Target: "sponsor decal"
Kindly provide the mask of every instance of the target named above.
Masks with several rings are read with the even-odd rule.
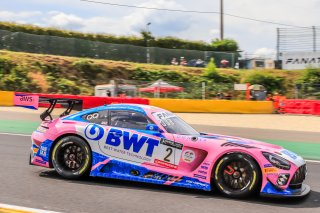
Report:
[[[161,125],[165,127],[168,126],[174,125],[174,122],[170,119],[176,117],[173,113],[169,112],[155,112],[157,113],[153,113],[153,115],[161,124]]]
[[[273,166],[272,164],[264,164],[264,168],[274,167]]]
[[[312,57],[308,58],[310,57],[303,58],[305,57],[298,58],[299,57],[295,58],[288,58],[285,63],[288,64],[306,64],[304,65],[311,64],[315,64],[320,63],[320,57]]]
[[[151,157],[153,153],[155,146],[158,146],[159,142],[158,140],[144,136],[140,136],[140,138],[138,134],[127,132],[129,131],[124,131],[117,129],[111,128],[109,131],[105,144],[110,146],[119,147],[121,143],[122,145],[123,143],[123,149],[126,150],[130,150],[132,146],[133,153],[140,153],[140,151],[145,144],[147,144],[147,148],[145,152],[145,155]]]
[[[298,157],[296,154],[288,150],[282,150],[281,153],[288,156],[293,159],[296,160]]]
[[[183,135],[178,135],[174,137],[178,138],[176,139],[190,140],[194,142],[197,141],[202,142],[206,142],[207,140],[206,138],[200,137],[191,136]]]
[[[208,167],[206,166],[202,166],[199,168],[206,170],[208,170]]]
[[[41,164],[46,165],[47,162],[39,159],[35,159],[35,162]]]
[[[143,176],[144,178],[160,180],[174,182],[179,182],[183,179],[181,177],[169,175],[161,173],[153,172],[152,171],[145,173]]]
[[[154,163],[170,168],[177,169],[177,165],[179,164],[180,158],[182,152],[183,144],[163,138],[160,140],[160,144],[157,150]]]
[[[197,182],[199,181],[186,180],[186,183],[198,185],[203,186],[207,186],[207,184],[205,183]]]
[[[160,160],[156,159],[155,158],[154,163],[155,163],[160,165],[166,167],[173,169],[177,169],[178,167],[178,166],[165,161]]]
[[[290,53],[283,53],[282,60],[283,69],[305,69],[307,65],[308,66],[317,67],[320,65],[320,53],[318,52],[292,52]]]
[[[194,174],[194,177],[202,179],[206,179],[206,176],[201,175],[197,174]]]
[[[207,175],[207,171],[205,171],[199,170],[198,173],[202,174]]]
[[[182,150],[183,146],[183,144],[175,142],[176,141],[167,140],[169,139],[162,138],[160,142],[160,144],[161,144],[172,147],[178,149]]]
[[[192,163],[194,161],[196,156],[195,155],[194,151],[190,150],[184,150],[182,154],[182,160],[187,163]]]
[[[86,116],[86,120],[90,121],[91,120],[96,119],[100,116],[99,115],[98,113],[91,113],[93,114],[89,114]]]
[[[40,151],[39,155],[45,157],[46,157],[47,151],[47,147],[40,146]]]
[[[270,168],[264,168],[263,171],[265,174],[278,173],[279,169],[278,171],[278,168],[272,167],[268,167]]]
[[[252,148],[257,148],[257,147],[249,145],[248,146],[248,142],[238,141],[229,141],[227,142],[222,144],[221,147],[241,147],[249,149]]]
[[[134,131],[128,131],[121,129],[114,128],[106,129],[101,126],[97,124],[88,124],[84,130],[84,134],[87,139],[98,142],[100,150],[106,155],[122,159],[129,160],[141,163],[146,162],[155,163],[165,167],[176,169],[179,163],[181,156],[183,144],[177,142],[162,138],[157,139]]]
[[[98,141],[98,140],[102,139],[102,138],[104,135],[104,128],[99,125],[95,124],[89,124],[85,129],[84,134],[85,132],[85,137],[90,140]]]
[[[15,94],[14,99],[14,104],[15,106],[19,106],[31,109],[38,109],[39,101],[39,96],[33,95]]]

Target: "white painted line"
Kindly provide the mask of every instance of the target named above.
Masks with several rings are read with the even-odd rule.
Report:
[[[31,135],[23,134],[9,133],[4,133],[0,132],[0,135],[5,135],[18,136],[27,137],[31,137]]]
[[[19,206],[4,204],[0,203],[0,211],[1,213],[1,209],[5,211],[3,212],[11,212],[16,213],[14,212],[25,213],[59,213],[57,212],[51,211],[38,209],[32,208],[30,208]]]
[[[320,165],[320,161],[314,160],[305,160],[306,162],[313,163],[319,163]]]

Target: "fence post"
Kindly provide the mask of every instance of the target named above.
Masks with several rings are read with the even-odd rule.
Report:
[[[312,26],[313,34],[313,52],[316,52],[317,51],[316,44],[316,27],[314,26]]]
[[[206,86],[205,82],[202,82],[202,99],[205,100],[206,99],[205,94],[206,90]]]
[[[281,29],[277,28],[277,61],[281,60],[280,59],[280,30]]]

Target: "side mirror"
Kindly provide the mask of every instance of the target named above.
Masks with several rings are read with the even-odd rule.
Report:
[[[160,132],[160,131],[159,127],[155,124],[149,124],[146,126],[146,130],[151,131]]]

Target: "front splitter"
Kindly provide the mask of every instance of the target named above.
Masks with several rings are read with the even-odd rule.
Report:
[[[263,197],[282,198],[297,197],[302,197],[307,196],[310,192],[311,191],[310,186],[306,185],[307,184],[302,184],[301,189],[293,192],[292,194],[271,193],[261,193],[259,194]]]

